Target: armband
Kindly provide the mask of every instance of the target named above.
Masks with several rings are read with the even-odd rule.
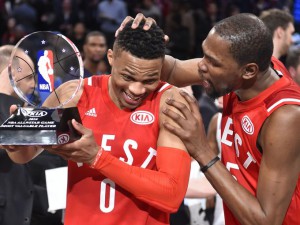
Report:
[[[201,168],[201,171],[204,173],[212,166],[218,161],[221,159],[217,156],[216,157],[212,159],[209,163]]]
[[[94,160],[90,166],[91,168],[95,168],[95,167],[99,160],[101,156],[103,151],[102,147],[100,147],[100,149],[98,151],[96,156]]]

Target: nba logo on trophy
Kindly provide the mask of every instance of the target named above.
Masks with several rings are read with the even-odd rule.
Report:
[[[39,50],[37,54],[38,79],[38,91],[43,92],[47,92],[51,93],[53,91],[54,87],[54,83],[53,64],[53,52],[50,50]]]

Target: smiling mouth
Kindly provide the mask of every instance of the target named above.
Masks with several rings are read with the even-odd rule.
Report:
[[[125,101],[129,104],[135,105],[140,103],[143,99],[143,96],[135,97],[125,92],[123,92],[125,97]]]

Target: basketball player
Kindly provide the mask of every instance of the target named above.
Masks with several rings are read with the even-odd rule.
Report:
[[[218,22],[211,30],[202,45],[204,55],[203,59],[195,59],[184,61],[176,60],[167,56],[163,68],[171,71],[164,79],[179,86],[184,86],[195,83],[201,83],[209,95],[213,97],[224,96],[224,105],[221,125],[222,163],[210,146],[206,136],[196,100],[184,92],[180,92],[190,104],[190,110],[174,98],[166,100],[169,105],[177,108],[181,114],[168,109],[164,109],[165,114],[172,118],[180,128],[166,122],[165,127],[182,139],[191,156],[197,160],[207,178],[223,199],[224,205],[225,223],[229,225],[239,224],[274,225],[300,225],[300,218],[297,214],[300,210],[300,139],[298,135],[300,131],[300,89],[291,79],[282,63],[272,56],[273,48],[272,35],[263,22],[253,14],[238,14]],[[146,30],[155,22],[149,17],[144,26]],[[133,24],[134,29],[143,15],[138,14]],[[127,20],[133,19],[128,16]]]
[[[167,119],[163,114],[161,108],[167,98],[183,99],[182,104],[187,104],[180,95],[178,89],[160,81],[161,71],[165,55],[165,47],[164,34],[159,27],[154,26],[148,31],[142,30],[143,24],[136,30],[131,29],[129,23],[115,41],[113,49],[108,51],[109,62],[112,67],[112,75],[95,76],[85,79],[84,85],[76,96],[66,106],[78,106],[83,124],[79,124],[73,119],[72,123],[75,129],[82,134],[82,138],[72,143],[58,146],[47,146],[46,149],[53,153],[58,154],[69,160],[68,188],[65,225],[114,225],[118,224],[139,225],[143,224],[152,225],[158,225],[169,224],[169,214],[177,210],[184,197],[188,183],[191,159],[180,139],[166,130],[161,122]],[[10,156],[15,162],[23,163],[31,159],[42,151],[37,146],[28,146],[28,151],[17,151],[21,147],[11,146],[5,146],[8,150]],[[69,98],[68,93],[74,93],[74,89],[78,82],[72,80],[61,85],[56,91],[56,95],[60,96],[60,101],[64,102],[64,97]],[[44,105],[50,107],[58,105],[56,96],[51,95],[46,101]]]

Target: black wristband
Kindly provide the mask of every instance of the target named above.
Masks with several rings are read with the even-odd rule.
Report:
[[[209,163],[201,168],[201,171],[204,173],[212,166],[219,160],[221,159],[217,156],[216,157],[212,159]]]

